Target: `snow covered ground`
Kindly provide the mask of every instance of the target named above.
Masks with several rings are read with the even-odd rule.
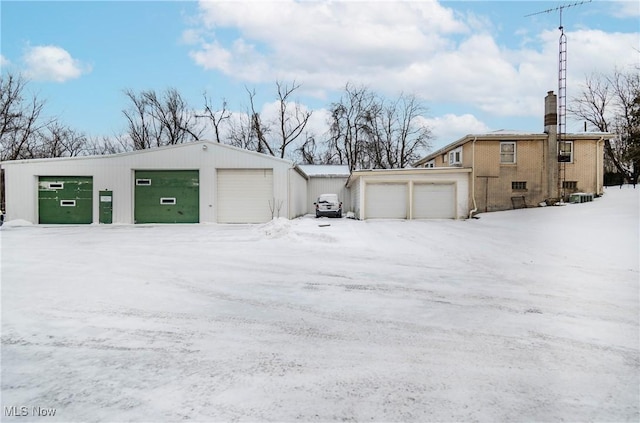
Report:
[[[34,413],[56,413],[45,421],[636,421],[640,420],[639,298],[639,190],[615,188],[591,203],[483,214],[477,221],[364,221],[303,218],[292,221],[278,220],[262,225],[147,225],[31,226],[9,221],[1,231],[2,351],[2,421],[44,421]]]

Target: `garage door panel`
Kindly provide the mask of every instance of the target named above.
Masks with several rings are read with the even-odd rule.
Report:
[[[261,223],[268,222],[273,217],[269,203],[273,204],[273,169],[217,169],[217,219],[219,223]]]
[[[134,219],[135,223],[199,223],[199,170],[148,170],[148,171],[135,171],[135,182]]]
[[[93,209],[93,178],[89,176],[73,176],[69,177],[59,176],[40,176],[38,186],[38,219],[40,224],[88,224],[92,223]]]
[[[456,211],[455,202],[455,184],[414,184],[413,191],[413,219],[446,219],[455,218]]]
[[[407,210],[408,188],[406,183],[373,183],[366,185],[365,216],[368,219],[384,218],[403,219],[407,219]]]

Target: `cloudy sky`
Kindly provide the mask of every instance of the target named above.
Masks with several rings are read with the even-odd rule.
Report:
[[[328,106],[339,98],[346,83],[366,86],[383,95],[397,97],[401,92],[415,94],[428,108],[427,119],[435,134],[434,149],[468,134],[503,129],[542,131],[543,99],[549,89],[557,91],[558,62],[559,10],[526,16],[577,2],[539,1],[205,1],[87,1],[1,1],[1,58],[2,72],[21,73],[31,81],[28,87],[47,103],[45,112],[92,136],[110,136],[124,131],[125,123],[121,110],[129,105],[122,91],[176,88],[195,109],[203,106],[203,91],[216,102],[226,99],[231,110],[244,111],[248,102],[246,88],[255,89],[258,110],[270,111],[276,95],[275,81],[300,83],[296,99],[314,111],[314,127],[322,128]],[[640,4],[636,1],[601,1],[563,8],[562,21],[568,40],[568,97],[577,95],[586,76],[595,72],[611,73],[615,69],[630,69],[640,63]],[[582,131],[582,122],[568,122],[568,131]]]

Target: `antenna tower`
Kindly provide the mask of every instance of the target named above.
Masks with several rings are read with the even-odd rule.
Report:
[[[566,140],[566,112],[567,90],[567,41],[562,22],[562,15],[564,9],[592,2],[592,0],[586,0],[563,5],[553,8],[533,13],[525,16],[526,17],[559,11],[559,28],[560,32],[559,43],[558,78],[558,108],[557,112],[558,116],[557,126],[558,146],[558,192],[563,200],[565,196],[565,163],[571,157],[566,155],[570,144]]]

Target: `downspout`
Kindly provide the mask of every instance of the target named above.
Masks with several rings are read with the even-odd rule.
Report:
[[[477,212],[477,207],[475,195],[475,145],[477,140],[477,136],[475,136],[472,143],[472,157],[471,188],[473,208],[469,213],[469,219],[473,218],[473,214]]]
[[[604,195],[604,187],[603,176],[604,168],[603,170],[604,162],[600,163],[600,146],[604,144],[604,137],[601,137],[599,141],[596,144],[596,155],[595,153],[596,159],[596,196]]]

